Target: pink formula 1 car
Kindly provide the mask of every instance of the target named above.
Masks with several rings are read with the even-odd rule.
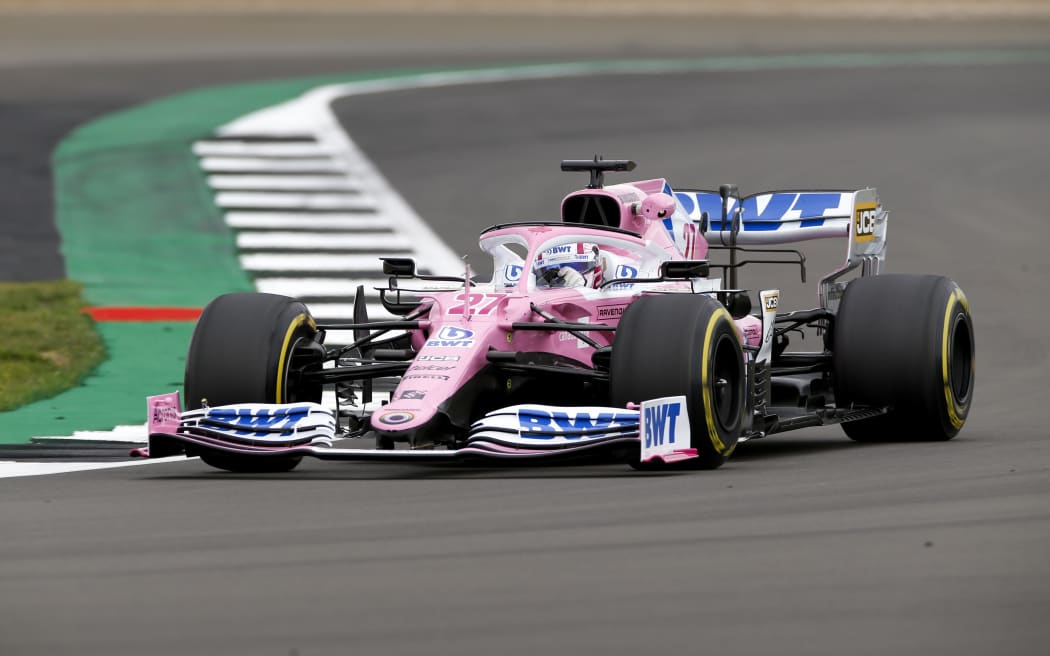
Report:
[[[974,378],[974,333],[966,297],[951,280],[934,275],[883,275],[887,218],[874,190],[768,192],[740,198],[729,184],[716,191],[673,190],[663,178],[603,187],[604,173],[633,170],[633,161],[596,159],[562,162],[563,170],[591,172],[588,188],[569,194],[561,204],[561,221],[497,225],[482,232],[479,247],[494,261],[491,281],[475,281],[467,266],[462,277],[421,275],[410,259],[384,259],[389,286],[379,291],[382,303],[398,320],[368,322],[359,288],[354,324],[318,325],[304,304],[288,297],[257,293],[223,295],[206,306],[189,346],[185,380],[185,413],[170,396],[152,397],[150,455],[195,454],[212,466],[231,471],[286,471],[308,456],[332,460],[512,461],[539,462],[568,458],[613,459],[636,466],[715,468],[725,462],[739,442],[798,428],[841,422],[848,436],[861,441],[950,439],[961,429],[971,402]],[[846,264],[819,280],[819,308],[782,313],[776,288],[751,293],[736,287],[737,271],[746,264],[782,263],[805,267],[799,251],[758,247],[833,236],[846,242]],[[819,352],[788,352],[788,332],[813,327],[824,337]],[[325,343],[338,330],[354,336],[337,347]]]

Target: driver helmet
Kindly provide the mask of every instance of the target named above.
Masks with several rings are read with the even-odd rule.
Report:
[[[598,264],[600,253],[597,244],[586,242],[575,242],[551,247],[538,253],[533,268],[537,286],[548,288],[585,286],[588,282],[588,276]]]

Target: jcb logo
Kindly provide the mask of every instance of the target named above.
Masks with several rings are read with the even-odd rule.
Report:
[[[767,296],[764,300],[764,309],[768,311],[774,311],[778,309],[778,305],[779,295],[777,294]]]
[[[855,215],[855,241],[860,242],[872,241],[875,237],[875,233],[877,205],[873,204],[867,205],[857,205]]]

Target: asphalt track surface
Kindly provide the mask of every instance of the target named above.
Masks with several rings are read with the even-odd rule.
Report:
[[[230,476],[191,462],[3,481],[0,485],[0,654],[94,654],[549,653],[1043,654],[1050,629],[1050,450],[1043,425],[1050,270],[1043,255],[1050,238],[1043,179],[1050,168],[1050,68],[1045,63],[1002,66],[685,75],[537,81],[386,94],[336,105],[351,134],[409,200],[457,250],[469,250],[478,227],[504,220],[551,216],[558,195],[580,181],[556,171],[557,159],[600,153],[637,159],[640,173],[707,187],[735,181],[744,192],[766,187],[877,185],[891,216],[889,269],[949,274],[965,288],[975,315],[978,350],[976,400],[963,434],[946,444],[858,445],[833,428],[802,431],[743,445],[724,468],[703,474],[641,475],[616,466],[514,470],[305,464],[289,475]],[[755,274],[755,284],[782,283],[787,306],[809,306],[811,294],[783,273]],[[189,84],[202,67],[172,64]],[[836,250],[822,245],[814,260],[830,260]],[[299,60],[291,68],[340,64]]]

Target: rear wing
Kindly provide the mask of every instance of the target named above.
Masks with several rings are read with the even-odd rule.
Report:
[[[782,244],[824,238],[847,238],[846,264],[820,279],[819,292],[821,306],[835,311],[846,283],[838,281],[847,273],[859,269],[859,275],[875,275],[879,273],[885,260],[888,214],[879,201],[876,189],[868,188],[852,191],[780,191],[764,192],[740,198],[728,197],[723,207],[723,197],[719,191],[695,190],[670,190],[669,186],[664,190],[673,195],[677,203],[676,215],[699,223],[709,244],[719,246],[749,246]],[[733,232],[734,221],[739,226],[734,239]]]

